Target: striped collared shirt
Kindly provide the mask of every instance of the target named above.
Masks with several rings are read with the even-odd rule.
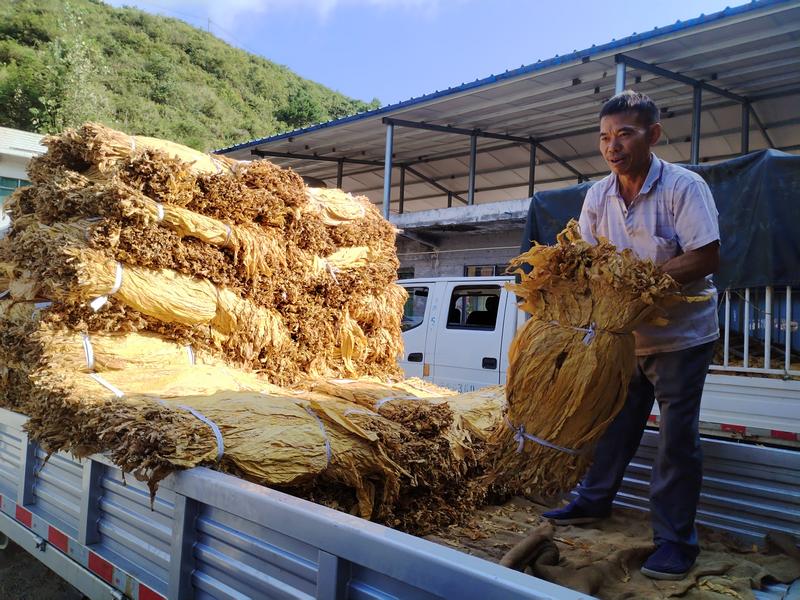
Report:
[[[649,171],[641,190],[628,207],[620,194],[617,176],[613,173],[593,185],[586,195],[580,218],[581,235],[589,242],[596,243],[598,237],[607,238],[620,249],[630,248],[642,259],[651,259],[658,265],[682,253],[694,250],[720,239],[716,206],[708,186],[700,176],[682,167],[663,161],[653,154]],[[635,331],[637,356],[681,350],[712,341],[719,338],[716,291],[710,275],[683,286],[684,294],[711,296],[708,302],[682,304],[670,309],[667,317],[669,324],[662,327],[643,325]]]

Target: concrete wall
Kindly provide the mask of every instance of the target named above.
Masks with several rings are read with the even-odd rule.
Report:
[[[397,249],[402,269],[414,268],[414,278],[450,276],[464,276],[464,265],[484,265],[505,264],[518,255],[523,233],[523,225],[510,225],[505,231],[488,233],[473,233],[455,232],[438,235],[438,248],[434,250],[417,242],[398,235],[397,242]]]

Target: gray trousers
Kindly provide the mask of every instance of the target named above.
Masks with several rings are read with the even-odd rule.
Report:
[[[688,551],[696,551],[698,542],[694,523],[702,480],[702,454],[699,435],[699,410],[703,386],[713,352],[714,341],[684,350],[638,357],[636,370],[631,380],[626,403],[598,444],[593,465],[578,490],[578,504],[602,510],[610,509],[628,464],[637,450],[655,399],[659,402],[660,418],[659,442],[650,485],[651,513],[655,544],[670,541],[683,545]]]

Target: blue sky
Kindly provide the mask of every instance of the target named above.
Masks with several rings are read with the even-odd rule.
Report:
[[[321,83],[347,95],[368,101],[376,96],[385,105],[531,63],[651,29],[741,4],[741,0],[677,0],[657,2],[637,0],[272,0],[111,0],[109,4],[135,6],[148,12],[176,17],[213,33],[231,44],[287,66],[302,76]]]

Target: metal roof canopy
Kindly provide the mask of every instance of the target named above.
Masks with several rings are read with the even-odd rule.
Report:
[[[762,0],[566,55],[368,112],[217,151],[237,158],[270,157],[275,163],[380,203],[390,196],[392,213],[440,208],[455,203],[485,203],[531,196],[534,189],[548,189],[607,174],[608,169],[597,150],[597,115],[601,104],[626,85],[649,95],[661,109],[664,134],[656,152],[671,162],[701,162],[725,159],[745,151],[771,147],[789,151],[800,151],[800,0]]]

